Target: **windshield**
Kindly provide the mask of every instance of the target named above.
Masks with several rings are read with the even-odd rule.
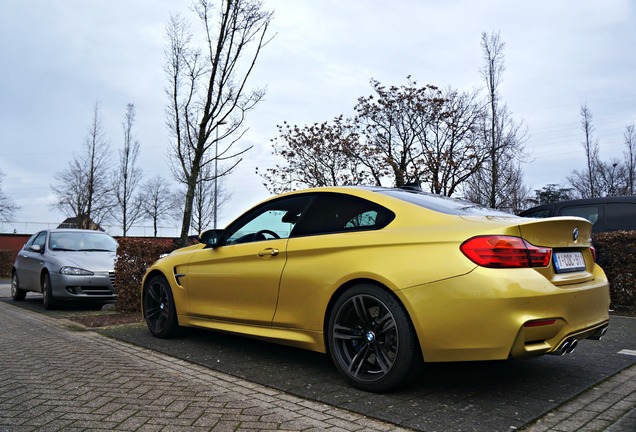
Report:
[[[377,189],[376,191],[431,210],[447,214],[463,216],[471,215],[488,216],[512,216],[511,214],[498,210],[484,207],[478,204],[445,196],[416,191],[397,189]]]
[[[51,232],[49,242],[49,249],[55,251],[92,251],[115,252],[118,245],[115,239],[106,234],[98,232]]]

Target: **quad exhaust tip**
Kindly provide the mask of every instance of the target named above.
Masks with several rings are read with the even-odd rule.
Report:
[[[563,356],[566,354],[570,354],[575,351],[575,350],[578,345],[578,340],[575,338],[571,338],[565,340],[558,348],[549,354]],[[600,341],[606,334],[609,326],[604,326],[593,333],[586,338],[589,339],[596,340]]]
[[[578,345],[578,340],[574,338],[565,341],[554,351],[549,354],[555,355],[562,356],[573,353]]]
[[[594,333],[588,337],[588,339],[597,340],[599,341],[602,340],[605,335],[606,335],[608,328],[607,326],[604,327],[598,330]]]

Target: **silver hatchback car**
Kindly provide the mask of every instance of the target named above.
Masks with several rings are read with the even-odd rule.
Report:
[[[114,264],[116,256],[117,241],[105,232],[71,229],[42,230],[32,236],[17,255],[12,271],[12,298],[17,301],[24,300],[28,291],[43,293],[44,309],[54,309],[60,301],[81,299],[86,300],[116,300]]]

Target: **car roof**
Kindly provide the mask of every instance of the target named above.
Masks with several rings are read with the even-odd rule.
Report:
[[[53,229],[49,229],[45,230],[42,231],[46,231],[50,233],[95,233],[103,235],[110,235],[107,233],[102,231],[94,230],[83,229],[71,228],[57,228]]]
[[[392,187],[355,185],[357,186],[332,186],[303,189],[285,193],[269,198],[265,202],[284,196],[289,196],[297,194],[326,193],[342,193],[370,200],[382,205],[391,206],[390,202],[394,205],[411,205],[439,213],[468,216],[469,215],[516,216],[496,209],[483,207],[478,204],[452,197],[427,192],[419,188],[408,186],[400,188]]]

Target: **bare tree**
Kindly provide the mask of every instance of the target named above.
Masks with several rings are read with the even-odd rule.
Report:
[[[627,166],[618,159],[614,158],[610,162],[606,163],[599,160],[596,168],[595,181],[597,189],[597,196],[617,196],[628,195],[628,177]]]
[[[592,122],[592,114],[586,103],[581,108],[580,112],[581,116],[581,126],[584,133],[584,140],[582,143],[585,151],[586,161],[586,179],[588,187],[588,192],[590,199],[599,196],[599,192],[597,186],[596,175],[598,174],[599,160],[599,148],[598,139],[595,139],[593,135],[595,129]]]
[[[269,190],[276,193],[302,186],[327,186],[353,184],[380,184],[389,180],[394,186],[402,186],[408,183],[427,183],[433,193],[450,195],[478,170],[485,154],[478,133],[483,110],[476,102],[476,94],[460,93],[449,88],[443,92],[431,85],[420,87],[409,78],[409,85],[385,87],[375,80],[371,81],[376,95],[359,98],[355,109],[358,115],[351,120],[338,116],[330,123],[326,122],[303,127],[285,125],[279,126],[280,136],[273,140],[274,154],[283,158],[286,164],[267,169],[261,173]]]
[[[379,184],[379,171],[380,161],[377,157],[373,163],[373,156],[368,153],[368,149],[361,140],[359,128],[353,121],[339,116],[332,121],[302,127],[296,126],[292,127],[286,123],[278,126],[280,136],[272,140],[273,154],[284,159],[285,163],[260,171],[258,167],[255,172],[263,178],[265,187],[272,193],[279,193],[304,187],[333,186],[352,184]]]
[[[627,180],[627,193],[630,195],[635,195],[636,165],[636,130],[634,124],[632,124],[627,126],[624,134],[626,149],[624,154],[626,162]]]
[[[379,174],[384,176],[388,175],[393,181],[394,186],[400,187],[408,183],[420,183],[427,173],[419,161],[422,155],[422,150],[419,144],[418,135],[422,122],[430,115],[430,111],[434,109],[429,102],[439,98],[439,89],[431,85],[417,87],[417,83],[408,77],[409,81],[408,85],[386,87],[376,80],[370,81],[375,93],[367,97],[360,97],[355,107],[357,114],[357,121],[362,125],[366,137],[367,145],[382,156],[382,165],[388,167]]]
[[[141,187],[141,196],[144,198],[140,200],[140,206],[144,215],[152,221],[154,230],[154,237],[157,237],[158,231],[158,222],[168,216],[173,209],[172,193],[168,182],[162,177],[157,175],[144,183]]]
[[[515,121],[505,103],[502,102],[499,88],[505,68],[503,51],[505,44],[501,41],[499,33],[488,34],[484,32],[481,37],[481,44],[483,55],[484,65],[481,72],[486,84],[486,113],[482,127],[481,137],[488,152],[478,175],[470,179],[469,185],[465,193],[466,198],[492,208],[504,209],[512,211],[517,205],[510,200],[519,192],[519,188],[523,183],[521,164],[527,156],[525,152],[524,143],[528,137],[524,125]],[[529,193],[529,188],[521,188]]]
[[[432,193],[450,196],[479,170],[487,154],[484,147],[479,139],[479,129],[483,116],[483,110],[477,102],[478,93],[461,93],[448,87],[438,98],[428,102],[432,109],[429,116],[423,119],[418,130],[418,141],[422,151],[420,163],[426,168],[426,176],[422,180],[429,185],[429,189]]]
[[[237,142],[245,131],[242,127],[247,112],[263,99],[264,89],[247,89],[247,83],[262,49],[267,44],[266,33],[273,14],[262,9],[262,2],[257,0],[222,0],[217,10],[209,0],[196,0],[194,10],[204,29],[205,44],[203,51],[195,47],[189,23],[179,16],[172,16],[167,26],[166,71],[170,81],[166,92],[169,98],[167,113],[167,123],[173,138],[171,147],[173,176],[186,187],[180,242],[185,245],[191,225],[195,190],[199,181],[214,180],[200,177],[205,166],[219,160],[229,162],[223,172],[214,171],[214,176],[221,177],[230,173],[241,161],[241,157],[249,148],[234,148]]]
[[[231,193],[226,190],[223,176],[217,179],[216,183],[209,181],[199,181],[195,190],[195,196],[193,206],[193,214],[191,228],[199,233],[212,226],[214,221],[218,219],[224,206],[231,199]],[[210,165],[206,165],[202,172],[202,177],[205,178],[212,176]],[[214,198],[216,191],[216,203]]]
[[[74,156],[67,169],[55,173],[54,178],[58,184],[50,186],[57,197],[57,202],[51,206],[57,208],[69,217],[75,218],[78,227],[86,229],[96,229],[108,216],[112,209],[112,190],[109,172],[110,160],[109,146],[104,138],[101,121],[99,115],[99,102],[94,105],[93,118],[84,145],[84,153]]]
[[[3,178],[5,175],[0,169],[0,221],[11,221],[15,214],[15,213],[20,207],[16,205],[14,201],[3,192],[2,185]]]
[[[114,173],[114,193],[116,201],[116,207],[113,212],[114,218],[122,225],[123,233],[123,237],[126,237],[128,231],[132,225],[142,219],[143,215],[143,211],[140,203],[140,198],[136,193],[142,178],[142,171],[137,165],[137,160],[140,148],[140,142],[134,137],[133,128],[135,120],[135,106],[131,102],[127,107],[124,119],[122,123],[124,138],[123,148],[119,152],[119,167]]]

